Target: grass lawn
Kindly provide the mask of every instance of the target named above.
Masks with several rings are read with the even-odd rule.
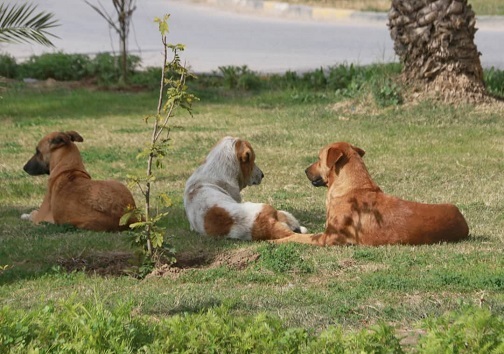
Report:
[[[21,169],[33,153],[37,141],[48,132],[59,130],[77,130],[85,139],[79,145],[88,172],[96,179],[114,178],[126,182],[126,175],[143,175],[147,164],[134,158],[150,137],[150,129],[142,119],[156,110],[156,92],[131,93],[64,88],[45,90],[10,85],[0,101],[0,265],[7,268],[0,272],[0,304],[23,312],[69,301],[111,307],[121,303],[131,303],[135,313],[156,321],[180,314],[196,313],[224,306],[233,317],[267,314],[278,318],[288,327],[311,329],[317,333],[335,325],[342,325],[345,330],[358,330],[379,323],[387,323],[404,335],[418,334],[417,324],[421,320],[470,305],[487,308],[496,313],[504,313],[504,126],[502,108],[464,106],[455,107],[434,102],[379,107],[366,95],[350,99],[328,91],[265,90],[257,92],[201,91],[192,117],[185,113],[176,116],[171,123],[172,147],[162,169],[156,171],[155,193],[165,192],[173,201],[166,223],[166,236],[176,250],[177,265],[143,280],[121,275],[135,258],[128,234],[111,234],[76,230],[65,226],[44,225],[34,226],[19,219],[20,215],[38,207],[44,195],[47,176],[31,177]],[[452,202],[462,210],[470,226],[470,240],[461,243],[424,246],[354,247],[318,248],[294,244],[280,246],[203,238],[190,231],[184,212],[182,198],[185,181],[215,143],[226,134],[250,140],[265,178],[260,186],[249,187],[242,192],[244,201],[266,202],[291,212],[312,232],[322,232],[325,219],[325,188],[312,188],[303,171],[316,158],[319,148],[332,141],[347,141],[367,151],[364,159],[371,174],[385,192],[407,199],[430,203]],[[132,188],[138,204],[142,202],[140,192]]]

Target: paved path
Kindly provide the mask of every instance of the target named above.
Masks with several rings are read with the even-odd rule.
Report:
[[[370,15],[347,12],[332,13],[331,17],[318,11],[318,19],[311,16],[291,16],[271,2],[255,2],[270,5],[260,9],[250,7],[250,0],[238,2],[223,9],[223,0],[205,0],[214,2],[214,6],[178,0],[140,0],[134,15],[129,47],[131,52],[141,55],[143,66],[161,66],[161,44],[154,17],[171,13],[169,42],[186,44],[186,50],[182,55],[195,72],[209,72],[225,65],[246,65],[253,70],[263,72],[284,72],[288,70],[307,70],[342,63],[367,64],[377,62],[387,62],[396,60],[384,15]],[[40,9],[53,12],[62,24],[53,31],[61,38],[54,40],[55,50],[37,45],[20,44],[0,46],[0,51],[7,52],[21,60],[31,55],[49,51],[62,51],[66,53],[82,53],[91,54],[118,49],[116,35],[99,15],[81,0],[32,0]],[[504,37],[504,25],[494,21],[489,26],[484,25],[478,33],[476,41],[479,50],[483,53],[482,60],[484,66],[494,66],[504,69],[504,48],[501,44]],[[101,0],[107,6],[111,1]],[[235,5],[240,3],[245,5],[241,8]]]

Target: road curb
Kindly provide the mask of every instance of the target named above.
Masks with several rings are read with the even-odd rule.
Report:
[[[322,7],[302,5],[291,4],[283,2],[266,0],[202,0],[208,4],[214,5],[225,8],[229,8],[258,11],[271,15],[308,19],[320,21],[331,21],[331,22],[347,20],[369,20],[385,22],[387,19],[387,13],[363,12],[354,10]]]
[[[265,0],[199,0],[199,1],[224,8],[242,9],[244,10],[261,12],[269,15],[307,19],[318,21],[325,21],[334,22],[350,20],[357,20],[365,22],[371,21],[384,23],[388,23],[388,14],[385,12],[374,12],[313,6],[290,4],[285,2]],[[499,26],[504,26],[504,16],[477,16],[477,23],[482,25]]]

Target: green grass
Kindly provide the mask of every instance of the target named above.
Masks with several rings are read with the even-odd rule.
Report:
[[[319,343],[329,333],[337,344],[335,325],[350,336],[342,347],[358,341],[362,330],[374,328],[415,334],[423,318],[439,318],[452,310],[464,318],[466,306],[483,306],[496,314],[504,312],[504,192],[502,156],[504,129],[500,107],[451,106],[430,102],[379,107],[367,93],[349,99],[333,91],[283,90],[236,93],[207,90],[207,98],[196,105],[193,117],[182,113],[171,121],[172,146],[155,185],[155,192],[166,192],[173,201],[166,224],[169,241],[175,248],[179,265],[161,276],[140,280],[120,274],[137,263],[127,234],[109,234],[77,230],[64,226],[32,225],[19,219],[20,215],[37,207],[42,202],[47,176],[30,177],[21,168],[32,155],[37,141],[46,133],[56,130],[77,130],[85,139],[79,145],[88,170],[94,178],[126,180],[126,175],[144,174],[145,163],[134,159],[151,133],[142,119],[156,107],[156,92],[128,93],[60,89],[40,91],[20,87],[3,92],[0,113],[0,175],[3,181],[0,196],[0,267],[0,301],[7,327],[21,324],[13,333],[23,333],[24,324],[41,341],[52,336],[45,332],[50,326],[77,340],[72,345],[97,343],[95,348],[114,347],[104,339],[87,337],[89,328],[104,326],[108,312],[115,314],[110,321],[110,338],[123,338],[114,334],[118,327],[135,329],[121,345],[139,348],[141,343],[164,348],[156,335],[212,323],[217,308],[226,308],[222,318],[237,318],[237,328],[250,326],[259,315],[273,318],[269,324],[283,340],[299,343],[299,335]],[[459,206],[471,226],[471,239],[462,243],[425,246],[353,247],[316,248],[303,245],[278,245],[206,239],[191,232],[183,210],[182,195],[185,182],[210,149],[223,135],[235,135],[251,141],[257,155],[257,163],[266,175],[261,185],[243,190],[243,200],[265,202],[290,211],[312,232],[322,231],[325,219],[325,190],[311,187],[303,172],[322,146],[333,141],[348,141],[366,150],[365,161],[372,176],[386,192],[407,199],[432,203],[450,202]],[[440,320],[419,333],[432,333],[422,345],[425,352],[441,343],[433,327],[450,328]],[[75,335],[71,322],[80,317],[83,332]],[[443,336],[458,343],[459,332]],[[137,203],[141,203],[140,191],[133,189]],[[179,323],[171,330],[166,321]],[[237,338],[230,328],[226,335]],[[382,333],[378,338],[393,339]],[[20,339],[28,343],[28,334]],[[156,328],[149,335],[148,327]]]

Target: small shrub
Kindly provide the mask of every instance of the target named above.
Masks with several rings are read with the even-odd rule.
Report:
[[[120,62],[120,58],[109,53],[99,53],[92,60],[89,56],[80,54],[67,54],[59,52],[60,53],[48,53],[37,56],[32,56],[24,63],[16,65],[15,60],[7,55],[0,56],[0,76],[15,78],[34,78],[40,80],[44,80],[51,78],[61,81],[75,81],[94,77],[102,84],[110,84],[118,82],[121,75]],[[140,56],[129,55],[127,60],[129,73],[133,76],[140,62]],[[148,70],[145,78],[136,80],[148,81],[152,79],[153,73]],[[158,81],[155,86],[159,85]]]
[[[137,156],[137,160],[146,159],[147,167],[145,176],[129,176],[130,185],[136,185],[142,194],[145,202],[144,207],[131,210],[121,218],[120,224],[125,224],[132,217],[139,221],[131,224],[130,228],[137,231],[134,243],[140,246],[147,256],[156,261],[166,258],[172,259],[173,250],[165,238],[166,230],[161,222],[168,214],[167,208],[173,204],[167,193],[160,193],[157,197],[157,206],[154,202],[153,184],[156,179],[152,168],[163,168],[163,158],[167,155],[171,141],[169,125],[177,110],[182,109],[192,115],[192,103],[199,99],[187,91],[186,78],[193,76],[186,67],[181,64],[180,53],[186,47],[181,44],[173,45],[167,43],[168,25],[169,14],[165,14],[163,18],[155,18],[164,48],[164,56],[160,80],[160,89],[156,115],[143,118],[144,122],[151,125],[152,134],[146,146]],[[170,51],[171,58],[168,62],[168,51]]]
[[[223,77],[224,82],[224,86],[229,89],[233,89],[237,87],[240,68],[235,66],[220,66],[218,68]]]
[[[489,310],[469,307],[459,311],[448,313],[438,318],[431,318],[427,319],[422,323],[421,327],[427,331],[427,334],[421,337],[418,345],[420,352],[426,354],[433,353],[504,353],[504,317],[492,314]]]
[[[504,96],[504,71],[493,68],[484,71],[484,79],[488,89],[490,93],[498,95]]]
[[[99,82],[108,84],[113,82],[117,82],[119,78],[120,74],[120,58],[117,56],[113,56],[109,53],[99,53],[89,62],[88,69],[91,76],[97,77]]]
[[[346,341],[347,352],[355,353],[396,354],[404,353],[399,340],[395,335],[395,332],[393,328],[383,323],[372,326],[368,329],[364,329],[357,333],[356,335],[347,337],[345,343]]]
[[[17,74],[18,66],[14,57],[13,57],[8,54],[0,54],[0,76],[2,76],[8,78],[15,78]]]
[[[261,81],[259,77],[256,73],[252,71],[246,66],[239,67],[235,66],[222,66],[218,68],[220,72],[223,77],[223,81],[225,88],[230,89],[253,90],[259,89],[261,85]]]
[[[89,62],[88,69],[90,75],[98,79],[98,82],[102,84],[113,84],[118,82],[122,74],[121,71],[121,57],[112,55],[109,53],[99,53]],[[140,57],[132,55],[128,55],[127,60],[127,68],[129,76],[133,74],[140,63]]]
[[[325,89],[327,85],[327,80],[323,69],[321,68],[320,68],[313,71],[304,73],[302,77],[302,80],[305,84],[307,89],[316,90]]]
[[[402,104],[403,98],[401,92],[400,86],[394,82],[390,79],[386,78],[387,79],[377,79],[373,82],[372,86],[372,90],[373,96],[377,104],[382,107],[387,107],[393,105],[397,105]]]
[[[150,89],[155,89],[159,87],[160,83],[160,78],[162,74],[162,69],[157,67],[149,67],[145,70],[141,71],[135,71],[129,78],[129,83],[133,85],[137,85],[146,87]]]
[[[196,314],[186,314],[169,318],[161,322],[156,333],[156,341],[148,347],[152,353],[283,353],[297,353],[312,337],[306,330],[298,328],[287,329],[282,321],[276,318],[262,314],[254,316],[234,316],[224,307],[218,307]]]
[[[132,304],[120,304],[111,309],[106,308],[102,302],[84,304],[69,300],[59,304],[49,304],[43,307],[24,314],[20,311],[7,308],[0,309],[0,347],[7,352],[17,353],[38,352],[41,348],[53,352],[129,352],[140,349],[139,346],[149,340],[150,336],[143,319],[131,317]]]
[[[96,295],[92,299],[84,302],[76,301],[77,295],[56,303],[51,303],[26,310],[14,309],[7,307],[0,308],[0,351],[11,353],[50,352],[59,353],[103,353],[107,352],[122,353],[138,352],[155,353],[310,353],[314,354],[335,353],[394,353],[401,354],[405,352],[393,327],[386,324],[379,324],[357,331],[347,330],[340,326],[330,327],[318,334],[303,328],[290,328],[279,318],[260,313],[253,316],[235,315],[226,306],[214,307],[192,313],[185,313],[153,319],[148,316],[140,314],[132,302],[105,302]],[[410,347],[414,353],[504,353],[504,318],[484,309],[471,307],[436,318],[430,318],[420,323],[424,333],[414,347]]]
[[[269,82],[272,88],[279,89],[294,89],[299,88],[301,79],[297,73],[289,70],[282,75],[276,74],[269,76]]]
[[[341,65],[329,68],[327,83],[328,88],[334,90],[340,90],[347,89],[350,85],[354,79],[357,73],[355,68],[352,63],[350,66],[341,64]]]
[[[32,56],[25,62],[19,66],[18,77],[23,78],[33,78],[43,80],[50,78],[61,81],[67,81],[80,80],[89,76],[90,74],[88,68],[90,64],[90,60],[87,55],[77,54],[65,54],[60,52],[58,53],[48,53],[37,56]]]
[[[238,79],[237,88],[245,91],[258,90],[261,86],[261,81],[259,76],[255,73],[250,71],[245,71],[247,72],[242,73]]]

